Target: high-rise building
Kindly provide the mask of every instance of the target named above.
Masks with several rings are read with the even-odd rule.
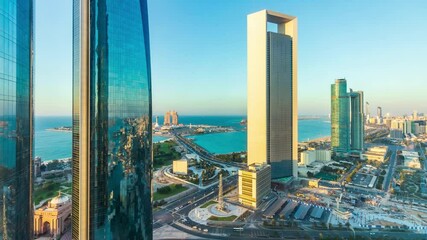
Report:
[[[33,211],[32,192],[33,156],[33,0],[1,0],[0,5],[0,239],[33,239]]]
[[[152,239],[152,217],[151,194],[152,162],[152,129],[151,82],[147,6],[146,0],[127,0],[126,3],[118,0],[74,0],[73,5],[73,165],[72,208],[72,239]]]
[[[297,143],[298,136],[297,125],[297,39],[297,18],[268,10],[263,10],[247,16],[247,50],[248,100],[247,104],[248,120],[248,165],[256,163],[267,163],[271,165],[271,175],[274,179],[286,177],[297,177],[298,148]],[[266,29],[268,23],[277,25],[277,31],[273,32]]]
[[[418,112],[415,110],[414,109],[413,116],[413,120],[418,120]]]
[[[360,152],[363,151],[364,145],[364,137],[365,133],[364,128],[365,123],[363,103],[364,103],[364,96],[362,91],[353,92],[352,89],[349,94],[350,100],[350,123],[351,127],[350,132],[351,139],[350,140],[350,147],[352,151],[356,151]]]
[[[383,122],[382,108],[378,106],[377,109],[377,124],[382,124]]]
[[[178,114],[176,111],[171,111],[171,114],[170,114],[172,117],[172,125],[173,125],[177,126],[179,122],[177,121],[179,121]]]
[[[247,169],[242,169],[238,171],[239,181],[239,202],[244,205],[255,208],[259,206],[265,196],[269,194],[271,190],[271,167],[267,164],[255,164],[249,165]]]
[[[350,117],[349,100],[347,90],[347,81],[344,79],[337,79],[334,84],[331,85],[331,146],[333,151],[339,153],[348,153],[350,149]]]
[[[365,110],[366,116],[365,117],[366,121],[369,121],[370,115],[370,106],[369,102],[366,102],[366,105]]]
[[[169,111],[165,113],[164,120],[164,125],[167,126],[171,125],[171,118],[170,111]]]
[[[344,79],[338,79],[331,86],[331,146],[335,153],[346,154],[352,152],[359,152],[363,151],[364,145],[364,129],[365,117],[363,105],[364,101],[364,96],[362,91],[353,91],[347,92],[347,81]]]

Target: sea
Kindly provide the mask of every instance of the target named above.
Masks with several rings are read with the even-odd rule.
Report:
[[[179,122],[184,124],[201,125],[201,124],[208,125],[233,127],[236,131],[232,132],[214,133],[191,136],[187,137],[194,139],[194,141],[212,153],[217,154],[246,151],[246,139],[247,135],[245,126],[239,123],[247,116],[179,116]],[[67,126],[72,126],[72,121],[71,116],[35,116],[35,156],[41,157],[42,161],[67,158],[71,157],[72,149],[72,136],[71,132],[61,132],[48,130],[56,127]],[[305,141],[322,137],[330,136],[330,121],[326,116],[319,118],[311,118],[299,120],[299,141]],[[160,136],[153,136],[153,142],[159,142],[168,138]],[[158,120],[159,124],[163,124],[163,117],[159,115]],[[156,120],[156,117],[153,117],[153,124]]]

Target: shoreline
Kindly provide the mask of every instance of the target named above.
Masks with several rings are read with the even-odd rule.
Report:
[[[59,132],[63,132],[72,133],[72,130],[61,129],[49,128],[44,130],[47,130],[45,131]]]
[[[321,137],[305,141],[298,142],[300,143],[304,143],[317,142],[315,143],[322,142],[330,142],[331,140],[331,136],[323,136],[325,137]]]

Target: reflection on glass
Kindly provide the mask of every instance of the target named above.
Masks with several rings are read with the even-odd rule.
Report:
[[[151,140],[151,89],[147,8],[145,0],[128,0],[124,1],[114,0],[74,0],[74,18],[73,123],[73,238],[80,239],[82,224],[81,213],[87,210],[89,219],[89,238],[94,239],[152,239],[151,183]],[[82,6],[89,6],[88,12],[90,21],[88,26],[89,43],[82,42]],[[86,210],[81,198],[81,184],[88,184],[89,203]],[[85,181],[80,165],[88,163],[89,179]],[[82,51],[86,51],[90,55],[88,66],[82,66]],[[88,103],[88,112],[83,112],[79,107],[86,96]],[[82,72],[88,70],[88,82],[82,80]],[[88,144],[83,144],[80,137],[85,135],[89,137]],[[81,153],[83,149],[89,152],[87,159],[83,159]],[[82,94],[83,87],[88,87],[88,95]],[[83,127],[83,123],[88,123],[87,133]]]
[[[33,8],[31,0],[1,0],[0,5],[0,239],[32,239],[32,208],[31,189],[32,183],[31,179],[32,153],[32,83],[32,14]]]

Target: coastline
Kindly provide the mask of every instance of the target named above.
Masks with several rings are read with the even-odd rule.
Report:
[[[71,133],[72,131],[73,130],[58,129],[53,128],[49,128],[45,130],[47,131],[60,132],[64,132]]]
[[[316,142],[316,143],[321,142],[330,142],[331,140],[331,136],[324,136],[326,137],[321,137],[313,139],[306,141],[299,142],[301,143],[305,143]]]

